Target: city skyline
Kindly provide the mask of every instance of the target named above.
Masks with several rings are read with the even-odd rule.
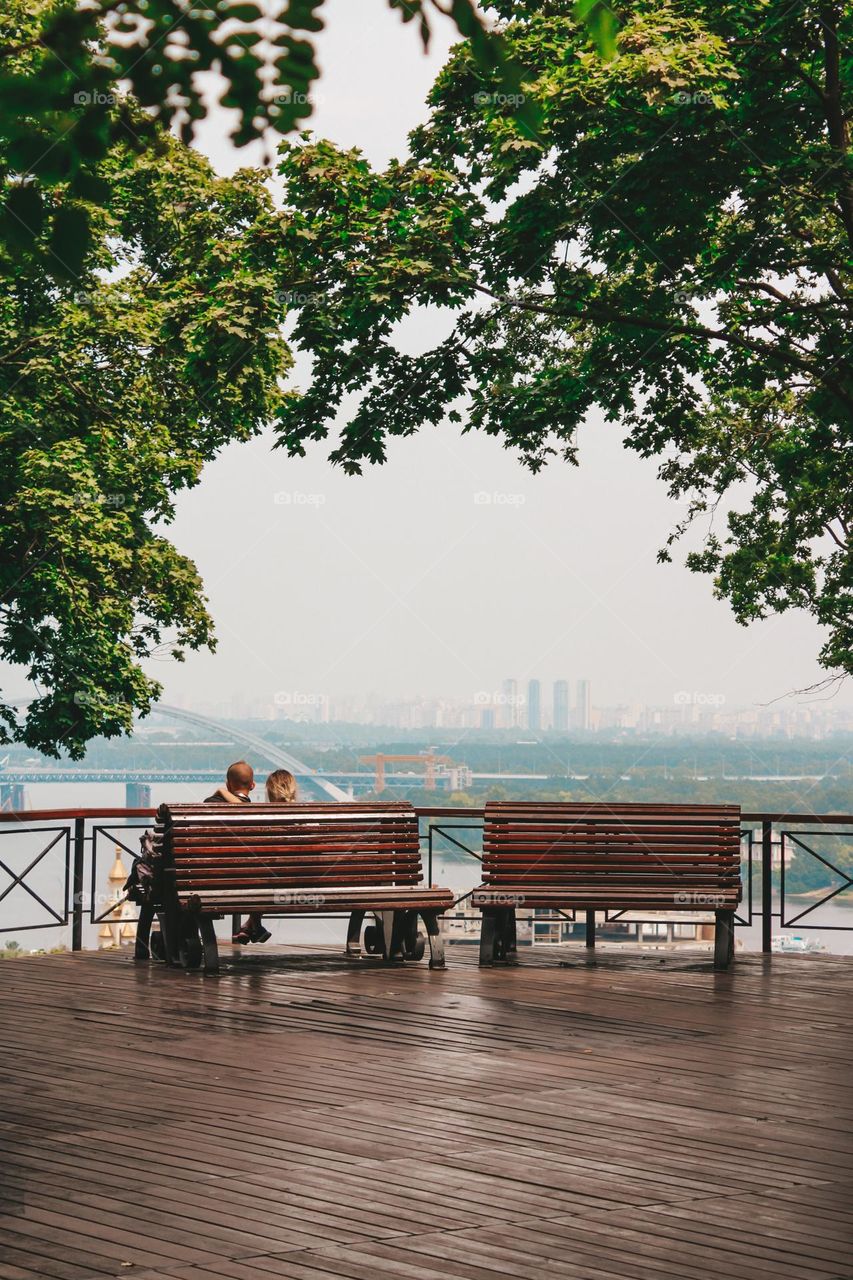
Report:
[[[720,732],[759,736],[793,736],[820,737],[853,731],[853,712],[826,699],[807,702],[753,706],[730,703],[721,695],[695,690],[679,690],[668,704],[594,701],[592,681],[577,679],[574,698],[569,697],[570,683],[566,678],[547,683],[534,677],[528,684],[528,695],[518,694],[518,682],[508,676],[494,692],[480,690],[467,699],[423,694],[392,700],[376,692],[325,696],[296,691],[270,699],[237,697],[210,703],[177,698],[175,705],[224,719],[251,719],[319,725],[351,724],[405,730],[507,731],[519,733],[588,734],[620,732],[702,734]],[[535,686],[540,702],[530,701],[529,685]],[[551,700],[546,697],[551,683]]]

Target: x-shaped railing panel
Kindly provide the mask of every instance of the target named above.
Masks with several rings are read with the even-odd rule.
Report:
[[[798,924],[817,909],[847,890],[853,888],[853,877],[807,844],[801,837],[808,836],[814,840],[814,833],[810,831],[781,831],[780,891],[780,924],[782,928],[788,928]],[[823,896],[790,919],[786,918],[786,840],[821,863],[842,881],[840,885]],[[824,838],[845,838],[849,843],[853,838],[851,831],[831,831],[821,830],[819,834]],[[824,924],[820,922],[813,921],[801,927],[842,930],[850,926]]]
[[[36,854],[22,871],[17,872],[0,858],[0,868],[9,878],[9,882],[0,893],[0,903],[4,900],[19,886],[52,917],[51,921],[37,924],[16,926],[21,929],[43,928],[66,924],[68,920],[68,909],[70,866],[70,829],[66,826],[55,828],[18,828],[0,832],[0,835],[13,835],[17,836],[35,834],[52,837],[46,845]],[[26,879],[30,874],[61,842],[64,846],[63,853],[64,887],[61,912],[52,907]]]

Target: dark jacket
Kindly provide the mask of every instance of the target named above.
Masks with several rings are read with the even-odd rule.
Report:
[[[231,802],[225,801],[217,792],[204,799],[203,803],[208,804],[228,804]],[[244,803],[251,803],[250,797],[246,796],[238,796],[239,800]]]

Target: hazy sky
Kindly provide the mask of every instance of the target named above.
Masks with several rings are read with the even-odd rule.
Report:
[[[619,428],[594,417],[580,434],[580,469],[558,464],[534,478],[496,441],[443,425],[391,446],[389,463],[361,478],[348,478],[326,463],[327,446],[315,446],[306,460],[290,461],[265,439],[230,448],[207,470],[200,486],[180,499],[170,537],[196,561],[205,579],[220,642],[216,655],[190,655],[185,664],[151,663],[169,699],[223,700],[293,690],[328,695],[374,692],[392,697],[420,693],[470,697],[480,690],[498,688],[504,677],[590,678],[596,704],[638,701],[671,703],[678,690],[723,694],[730,704],[763,703],[818,679],[819,632],[807,619],[791,615],[742,629],[725,603],[713,600],[710,581],[654,559],[678,514],[649,465],[621,449]],[[312,129],[342,145],[359,145],[377,164],[403,150],[407,131],[424,116],[423,98],[453,36],[443,24],[429,56],[423,56],[414,26],[404,27],[381,0],[333,0],[323,9],[329,26],[320,41],[323,71]],[[220,115],[206,126],[200,143],[221,170],[230,171],[249,160],[224,142]],[[409,346],[427,345],[442,327],[440,318],[424,316],[407,335]]]

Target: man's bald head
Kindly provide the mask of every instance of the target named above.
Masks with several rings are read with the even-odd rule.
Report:
[[[228,789],[234,793],[244,793],[254,789],[254,774],[252,766],[245,761],[241,760],[230,765],[227,771],[226,780]]]

